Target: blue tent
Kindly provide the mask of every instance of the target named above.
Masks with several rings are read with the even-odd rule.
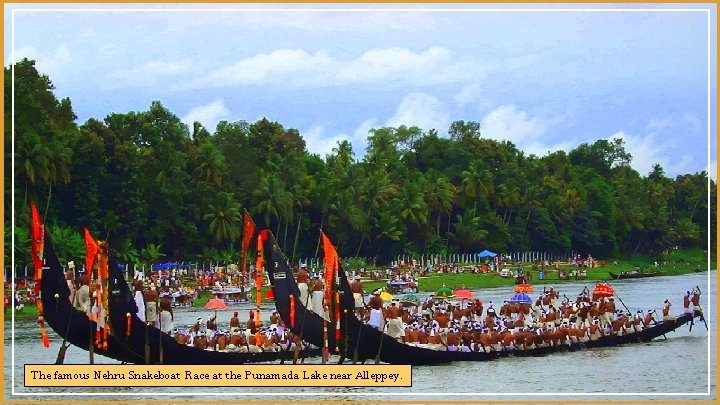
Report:
[[[169,269],[173,267],[177,267],[181,264],[177,262],[165,262],[167,263],[162,263],[151,266],[153,270],[165,270]]]
[[[497,254],[489,251],[487,250],[481,251],[483,252],[478,253],[478,255],[480,258],[489,257],[493,257],[497,256]]]
[[[509,300],[510,302],[515,303],[520,303],[531,304],[532,300],[529,295],[528,295],[524,293],[515,293]]]

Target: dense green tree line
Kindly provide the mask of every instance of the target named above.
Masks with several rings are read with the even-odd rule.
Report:
[[[11,190],[11,109],[5,108],[5,233],[9,235],[12,198],[17,211],[16,234],[18,261],[27,260],[28,199],[35,199],[51,231],[68,243],[67,258],[77,255],[80,226],[88,226],[97,237],[109,240],[125,260],[151,259],[236,258],[242,233],[242,210],[248,209],[258,226],[272,229],[288,257],[313,256],[318,253],[318,228],[324,229],[332,236],[343,256],[377,256],[381,260],[402,252],[427,253],[470,252],[485,248],[495,251],[575,251],[608,258],[627,253],[656,253],[674,246],[706,246],[708,233],[707,174],[703,172],[669,178],[658,165],[646,177],[633,170],[622,142],[603,140],[583,144],[569,152],[557,151],[542,157],[525,154],[510,142],[484,138],[477,122],[455,121],[446,135],[413,127],[377,128],[368,132],[368,145],[362,160],[357,159],[351,144],[342,140],[326,158],[308,152],[301,133],[265,118],[256,122],[220,122],[213,133],[196,122],[190,129],[157,100],[146,111],[109,114],[105,119],[90,119],[78,125],[69,99],[56,99],[50,79],[36,71],[33,61],[23,60],[15,65],[15,190]],[[5,68],[5,106],[11,105],[11,69]],[[715,207],[710,208],[710,222],[716,226]],[[715,200],[715,182],[710,189],[713,205]]]

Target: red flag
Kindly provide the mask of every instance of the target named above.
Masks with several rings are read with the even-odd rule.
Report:
[[[84,235],[86,247],[86,270],[88,277],[93,274],[92,267],[99,251],[99,247],[96,241],[94,240],[86,226],[84,229]]]
[[[324,260],[325,270],[324,274],[325,282],[325,298],[326,306],[330,307],[332,296],[331,294],[335,276],[338,270],[338,255],[332,243],[321,230],[322,241],[323,241]]]
[[[250,245],[250,241],[255,231],[255,225],[249,213],[245,208],[243,215],[243,234],[242,249],[241,251],[242,259],[241,269],[244,277],[247,273],[247,255],[248,249]]]
[[[244,230],[243,237],[242,247],[244,254],[249,247],[251,239],[255,231],[255,225],[250,215],[245,208],[243,215],[243,232]]]
[[[41,277],[40,275],[43,264],[44,236],[44,227],[34,202],[31,202],[31,250],[32,260],[35,270],[35,281],[39,281]]]

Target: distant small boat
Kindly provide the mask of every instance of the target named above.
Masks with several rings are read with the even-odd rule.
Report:
[[[228,287],[221,289],[213,289],[212,294],[217,298],[230,302],[244,302],[248,301],[246,293],[247,290],[235,287]]]
[[[632,271],[627,272],[622,272],[618,274],[612,272],[608,272],[610,276],[614,279],[624,279],[637,278],[652,277],[659,276],[661,272],[654,271],[656,272],[648,272]]]

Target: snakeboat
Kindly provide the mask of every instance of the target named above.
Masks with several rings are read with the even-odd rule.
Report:
[[[62,338],[68,343],[88,351],[92,347],[97,326],[96,322],[90,320],[86,314],[74,308],[69,299],[70,295],[63,270],[55,253],[49,236],[45,233],[44,242],[44,265],[41,280],[41,297],[44,308],[43,317],[50,327]],[[122,362],[132,363],[143,362],[142,350],[133,350],[111,334],[108,338],[106,348],[93,348],[93,352]],[[64,354],[59,354],[57,362],[62,363],[61,358]],[[61,353],[63,353],[65,349],[61,349]]]
[[[369,359],[394,364],[427,365],[446,363],[457,361],[485,361],[507,356],[537,356],[559,351],[576,350],[584,348],[607,347],[640,342],[648,342],[693,321],[699,313],[692,314],[686,313],[671,320],[661,321],[640,331],[622,335],[609,335],[583,343],[566,344],[523,350],[494,351],[486,352],[440,351],[405,344],[380,331],[361,322],[354,314],[354,302],[348,281],[344,271],[339,271],[340,284],[339,289],[342,312],[340,323],[340,337],[327,332],[328,326],[323,318],[310,311],[300,300],[300,292],[291,270],[271,235],[268,231],[264,237],[266,260],[266,267],[275,297],[275,302],[279,315],[294,333],[301,335],[303,339],[317,346],[324,347],[341,356],[341,360],[352,357],[353,361],[364,361]]]
[[[109,317],[117,338],[127,347],[136,352],[143,353],[143,362],[149,364],[188,364],[211,365],[227,365],[251,363],[263,363],[286,359],[290,356],[286,351],[253,353],[204,350],[178,343],[168,334],[153,326],[149,326],[136,315],[137,309],[133,295],[121,272],[111,259],[109,269],[110,276],[108,283],[110,292],[109,301]],[[305,349],[304,357],[320,355],[320,349]],[[131,313],[129,325],[127,315]]]

